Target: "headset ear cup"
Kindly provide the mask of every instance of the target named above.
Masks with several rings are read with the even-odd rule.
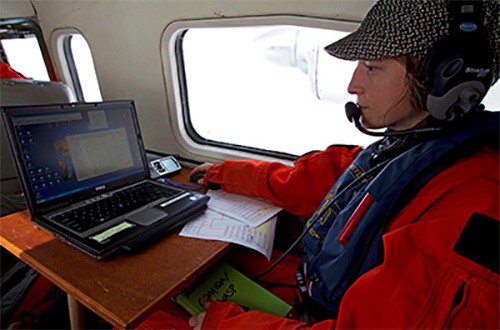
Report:
[[[491,85],[493,78],[493,58],[491,49],[487,41],[482,38],[475,40],[459,40],[448,36],[437,42],[422,61],[420,71],[424,77],[424,83],[428,89],[428,93],[425,104],[429,113],[436,119],[449,121],[457,119],[477,108]]]
[[[464,63],[456,51],[451,51],[449,47],[454,47],[453,42],[449,36],[437,42],[424,59],[422,66],[422,70],[425,74],[426,78],[425,84],[428,90],[427,98],[424,103],[430,115],[439,120],[447,120],[453,117],[450,110],[454,102],[452,95],[448,97],[444,96],[449,92],[445,88],[446,81],[457,75]]]

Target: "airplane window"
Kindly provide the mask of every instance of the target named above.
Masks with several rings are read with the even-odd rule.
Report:
[[[18,39],[8,39],[2,40],[2,45],[5,51],[9,63],[12,68],[21,73],[26,77],[27,77],[37,80],[49,81],[50,80],[46,69],[37,39],[33,37]]]
[[[70,34],[64,36],[63,44],[65,59],[68,65],[69,74],[77,97],[80,101],[93,102],[97,102],[102,101],[102,98],[91,52],[88,44],[84,37],[80,34]]]
[[[45,81],[56,80],[56,77],[50,61],[48,52],[36,19],[31,18],[26,19],[6,20],[0,21],[0,53],[3,61],[8,64],[15,70],[28,78]]]
[[[336,59],[325,52],[323,47],[347,34],[339,31],[293,26],[260,26],[246,27],[191,28],[183,34],[180,46],[184,76],[184,100],[186,125],[191,125],[192,138],[198,142],[207,144],[218,143],[244,146],[296,155],[300,155],[312,150],[323,149],[332,144],[352,144],[367,145],[376,139],[359,133],[345,117],[344,104],[355,98],[347,93],[347,87],[356,63]]]
[[[483,101],[484,106],[485,105],[486,110],[496,111],[500,111],[500,81],[497,81],[496,84],[491,87]]]

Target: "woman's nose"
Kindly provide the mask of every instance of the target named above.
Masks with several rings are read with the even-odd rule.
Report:
[[[361,91],[361,86],[359,76],[361,66],[359,62],[358,64],[354,71],[349,84],[347,90],[349,94],[359,94]]]

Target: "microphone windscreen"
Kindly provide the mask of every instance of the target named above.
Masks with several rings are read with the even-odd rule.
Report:
[[[358,106],[354,103],[353,102],[349,102],[345,104],[345,109],[346,115],[348,119],[350,122],[354,122],[354,120],[359,120],[359,119],[361,115],[361,111]]]

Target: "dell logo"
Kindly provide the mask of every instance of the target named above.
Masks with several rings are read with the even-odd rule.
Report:
[[[478,26],[474,23],[472,22],[462,22],[459,27],[462,31],[467,32],[472,32],[476,30],[477,30]]]
[[[106,186],[104,185],[100,185],[102,186],[97,186],[95,189],[95,191],[98,191],[106,189]]]

